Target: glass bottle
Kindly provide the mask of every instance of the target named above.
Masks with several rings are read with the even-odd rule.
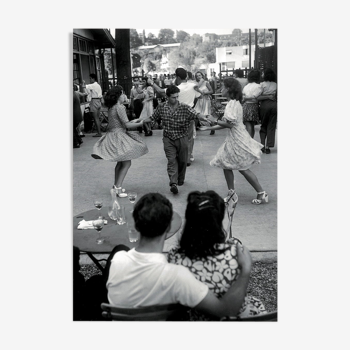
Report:
[[[108,208],[108,215],[113,221],[117,220],[118,216],[118,210],[120,209],[120,205],[117,199],[116,192],[115,188],[110,190],[111,196],[111,200],[110,204]]]

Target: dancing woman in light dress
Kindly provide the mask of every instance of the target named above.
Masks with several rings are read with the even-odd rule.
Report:
[[[124,98],[122,87],[118,85],[108,91],[103,101],[108,108],[108,117],[109,123],[107,133],[100,138],[93,147],[93,152],[91,156],[96,159],[102,159],[118,163],[115,165],[115,176],[113,188],[115,190],[118,197],[126,197],[127,193],[122,188],[122,184],[131,165],[131,160],[141,157],[148,152],[148,148],[141,138],[136,132],[128,131],[127,128],[135,128],[143,126],[143,121],[139,122],[129,122],[126,112],[125,107],[121,102]]]
[[[204,76],[201,72],[197,72],[195,75],[196,80],[198,88],[198,91],[197,89],[195,90],[201,93],[201,95],[198,99],[196,104],[194,108],[196,111],[205,115],[210,115],[211,113],[211,96],[213,92],[212,88],[209,82],[204,80]],[[200,122],[200,124],[205,126],[210,126],[207,122],[203,121],[205,122]],[[213,129],[210,133],[212,136],[215,132]]]
[[[144,90],[144,96],[145,96],[142,102],[143,104],[143,108],[140,117],[141,121],[142,120],[149,118],[153,113],[153,106],[154,90],[152,86],[147,82],[147,78],[143,78]],[[150,123],[144,123],[144,126],[145,136],[152,136],[153,132],[152,132]]]
[[[228,78],[224,80],[224,86],[221,94],[229,100],[222,120],[217,120],[214,126],[209,127],[205,126],[201,127],[202,130],[216,130],[226,128],[228,129],[227,137],[215,156],[210,162],[210,166],[215,166],[223,169],[224,174],[229,191],[225,201],[229,201],[233,196],[236,203],[238,199],[234,187],[234,177],[233,170],[238,170],[246,179],[257,192],[257,198],[252,200],[252,204],[260,204],[263,202],[268,202],[268,195],[263,189],[254,173],[249,168],[256,163],[260,163],[261,149],[263,145],[251,138],[243,123],[243,114],[242,107],[240,102],[242,98],[242,89],[240,84],[235,78]]]

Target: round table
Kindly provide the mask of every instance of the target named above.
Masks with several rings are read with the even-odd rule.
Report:
[[[77,215],[73,219],[73,245],[79,248],[81,251],[89,253],[106,254],[110,253],[116,245],[123,244],[131,248],[137,246],[137,242],[135,243],[129,241],[126,224],[122,225],[119,225],[108,216],[108,207],[103,207],[99,212],[96,208]],[[99,245],[95,242],[98,236],[98,232],[94,229],[77,229],[79,222],[84,219],[86,221],[97,219],[99,215],[103,215],[108,222],[101,231],[101,237],[105,239],[104,243]],[[171,228],[166,237],[167,240],[171,237],[180,229],[182,222],[181,218],[178,213],[173,212],[173,217],[171,223]],[[125,207],[126,221],[130,223],[134,222],[132,215],[130,212],[134,206],[126,199],[118,199],[119,203]]]

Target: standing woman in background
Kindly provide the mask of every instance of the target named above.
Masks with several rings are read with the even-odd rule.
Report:
[[[131,104],[131,108],[134,112],[137,120],[140,116],[143,108],[142,100],[143,102],[144,97],[144,93],[142,88],[142,84],[137,80],[134,81],[134,86],[131,90],[130,95]],[[142,127],[138,128],[139,133],[142,133]]]
[[[250,136],[254,139],[255,129],[255,125],[259,123],[259,109],[257,97],[261,95],[262,89],[260,85],[260,72],[257,70],[251,70],[248,75],[248,84],[244,86],[243,91],[243,122]]]
[[[277,120],[277,98],[276,100],[277,93],[276,74],[272,69],[268,68],[264,71],[264,81],[260,85],[262,88],[262,94],[258,97],[258,101],[260,101],[260,113],[261,121],[260,135],[261,143],[265,146],[262,150],[263,153],[270,154],[270,147],[273,148],[275,144],[275,135]]]
[[[196,80],[198,88],[198,90],[195,90],[201,93],[201,95],[198,99],[196,104],[194,108],[197,112],[206,115],[210,115],[211,113],[211,95],[213,94],[213,90],[209,82],[204,80],[204,76],[199,70],[195,75]],[[200,122],[201,126],[202,125],[210,126],[211,125],[207,122]],[[213,130],[211,130],[210,135],[212,135],[216,132]]]
[[[150,117],[153,113],[153,106],[154,90],[152,86],[148,83],[147,78],[143,78],[144,86],[144,100],[142,101],[143,105],[143,108],[140,116],[140,120],[146,119]],[[150,123],[143,123],[143,128],[145,132],[145,136],[152,136],[153,132],[152,132]]]

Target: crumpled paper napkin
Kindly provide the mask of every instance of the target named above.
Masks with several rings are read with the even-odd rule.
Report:
[[[81,220],[78,224],[77,230],[78,229],[94,229],[93,222],[94,220],[89,221],[83,220]],[[105,225],[109,222],[106,220],[104,220],[104,223]]]

